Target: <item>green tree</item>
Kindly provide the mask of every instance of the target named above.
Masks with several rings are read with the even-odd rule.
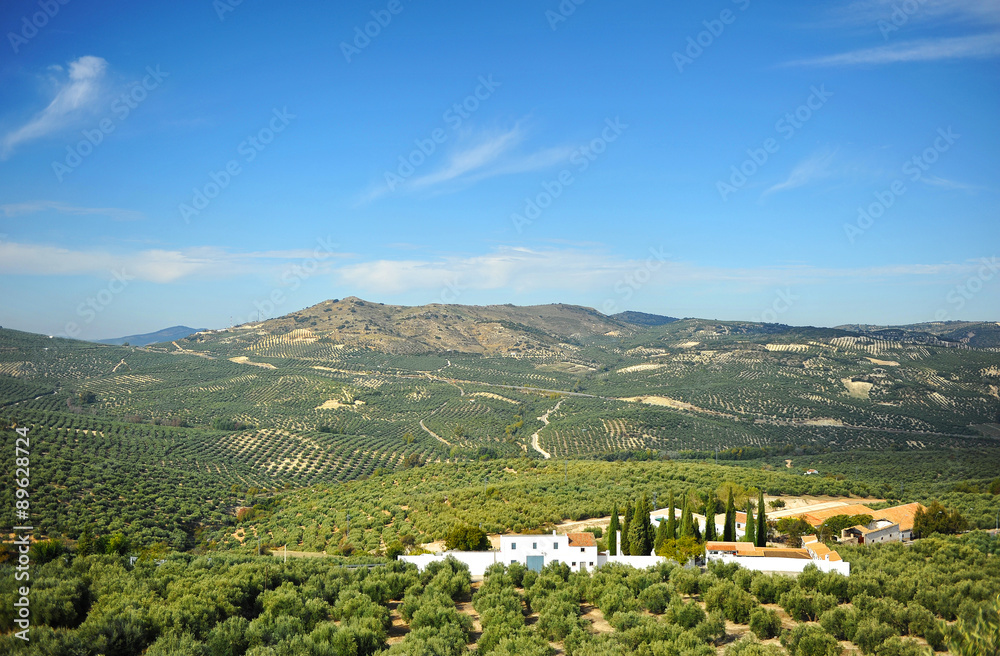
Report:
[[[957,656],[972,656],[982,654],[1000,654],[1000,595],[998,595],[990,605],[980,608],[974,617],[961,618],[948,630],[947,641],[949,650]]]
[[[682,511],[680,533],[680,538],[694,537],[693,524],[689,498],[690,494],[685,492],[682,502]]]
[[[651,508],[649,500],[646,494],[642,493],[636,504],[630,527],[629,539],[630,553],[634,555],[649,555],[653,549],[650,538],[650,516]]]
[[[723,540],[728,542],[736,540],[735,521],[736,512],[733,491],[730,486],[726,509],[725,518]]]
[[[746,515],[747,513],[745,541],[751,543],[756,544],[756,533],[757,525],[754,516],[753,507],[750,501],[748,499]]]
[[[926,537],[934,533],[946,534],[953,534],[965,531],[968,527],[968,521],[955,509],[949,510],[935,499],[926,509],[918,508],[914,518],[913,532],[915,537]]]
[[[674,492],[671,488],[669,495],[668,505],[669,511],[667,521],[667,539],[676,539],[677,535],[677,530],[675,514],[676,510]]]
[[[446,548],[455,550],[466,551],[484,550],[489,548],[490,544],[486,533],[477,527],[465,525],[457,525],[446,535]]]
[[[608,539],[609,555],[618,555],[618,537],[617,533],[621,530],[617,505],[614,504],[608,531],[609,534]]]
[[[767,543],[767,525],[764,504],[763,490],[760,489],[758,499],[758,513],[756,531],[756,545],[759,547],[765,547]]]
[[[654,550],[658,550],[665,540],[668,539],[667,523],[666,519],[661,518],[656,529],[656,534],[654,542]]]
[[[630,534],[630,525],[633,518],[633,508],[631,502],[628,502],[625,507],[624,518],[622,525],[620,550],[622,555],[631,555]]]
[[[717,537],[715,522],[716,498],[715,493],[710,491],[705,511],[706,518],[705,541],[715,541]]]

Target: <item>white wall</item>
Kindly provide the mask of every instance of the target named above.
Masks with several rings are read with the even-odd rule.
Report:
[[[728,555],[710,555],[706,558],[710,561],[720,561],[724,563],[735,563],[746,569],[769,572],[777,572],[800,573],[810,564],[815,565],[822,572],[837,572],[846,576],[850,575],[850,564],[845,561],[826,561],[822,560],[773,557],[741,557]]]
[[[431,563],[437,561],[444,561],[449,555],[457,560],[464,563],[468,566],[472,576],[483,576],[487,568],[497,562],[501,562],[500,557],[500,552],[494,551],[479,551],[477,552],[449,552],[438,554],[405,555],[398,557],[401,561],[415,564],[421,572]]]
[[[630,556],[620,555],[614,556],[598,555],[597,566],[599,567],[609,563],[618,563],[634,567],[638,569],[642,569],[656,565],[667,560],[664,556]]]

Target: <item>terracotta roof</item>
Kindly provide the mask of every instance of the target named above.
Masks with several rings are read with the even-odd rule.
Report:
[[[866,514],[874,516],[876,512],[865,506],[858,504],[850,504],[852,505],[841,506],[812,511],[808,511],[797,516],[802,518],[814,527],[821,525],[825,520],[838,515],[853,515]]]
[[[912,503],[869,512],[876,519],[883,519],[899,525],[900,531],[912,531],[915,515],[918,509],[922,508],[927,509],[918,503]]]
[[[753,543],[743,542],[733,542],[711,541],[706,543],[706,551],[715,551],[732,552],[741,557],[774,557],[804,559],[811,559],[807,549],[762,547],[756,547]]]
[[[568,547],[596,547],[597,545],[594,534],[587,532],[580,533],[568,533],[567,536],[569,539]]]
[[[737,511],[735,514],[736,520],[737,522],[742,523],[746,523],[747,518],[747,514],[744,512]]]

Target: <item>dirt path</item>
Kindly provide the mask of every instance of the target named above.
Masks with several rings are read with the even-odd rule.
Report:
[[[425,426],[423,420],[420,420],[419,424],[421,428],[436,439],[445,444],[452,447],[451,443],[435,433]]]
[[[532,444],[532,448],[542,455],[546,459],[550,459],[551,455],[540,446],[539,441],[539,431],[537,431],[531,436]],[[545,427],[550,423],[548,418],[550,414],[558,410],[563,401],[561,398],[555,406],[547,411],[541,416],[536,419],[540,420]]]

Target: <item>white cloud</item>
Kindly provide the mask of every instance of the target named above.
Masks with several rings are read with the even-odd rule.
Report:
[[[0,275],[89,275],[106,276],[112,271],[123,271],[137,279],[159,283],[170,283],[186,278],[223,278],[265,274],[280,275],[284,267],[312,259],[316,265],[315,273],[328,272],[333,267],[333,261],[345,255],[324,248],[236,253],[213,247],[198,247],[183,249],[152,249],[122,253],[114,253],[102,250],[76,250],[58,246],[0,241]]]
[[[909,11],[903,11],[904,4],[897,0],[858,0],[835,8],[834,13],[846,23],[876,25],[878,21],[891,22],[895,14],[897,18],[901,12],[906,18],[907,22],[922,22],[933,21],[939,24],[944,21],[953,21],[980,25],[986,23],[1000,24],[1000,5],[994,0],[919,0],[915,12],[910,4],[905,5]]]
[[[615,286],[632,286],[629,280],[646,280],[642,285],[645,291],[661,293],[670,289],[682,290],[696,283],[748,284],[752,286],[802,284],[842,279],[869,280],[875,278],[916,276],[927,277],[954,275],[973,271],[978,264],[910,264],[855,268],[821,268],[802,265],[747,267],[705,267],[674,261],[652,249],[649,257],[621,258],[593,250],[571,249],[536,249],[505,247],[488,254],[461,257],[451,256],[434,259],[375,260],[342,266],[332,271],[337,284],[356,290],[360,293],[379,296],[415,292],[436,295],[444,289],[501,290],[509,294],[542,291],[602,292],[614,296],[619,293]]]
[[[949,190],[979,191],[985,189],[984,187],[968,184],[931,175],[922,175],[920,181],[926,184]]]
[[[786,180],[767,189],[762,193],[762,197],[776,192],[783,191],[806,185],[816,180],[830,176],[829,166],[837,151],[824,151],[812,155],[796,165],[791,172]]]
[[[50,210],[66,214],[77,215],[103,215],[115,220],[138,220],[143,218],[142,212],[117,208],[96,208],[78,207],[55,201],[30,201],[26,202],[0,205],[0,209],[6,218]]]
[[[444,168],[430,174],[416,178],[409,182],[410,187],[417,189],[454,180],[470,172],[479,170],[495,162],[511,148],[524,140],[524,133],[519,125],[506,132],[500,134],[488,136],[475,145],[452,154]]]
[[[787,64],[806,66],[871,65],[911,62],[974,58],[988,58],[1000,55],[1000,32],[980,35],[915,40],[871,48],[856,50],[838,54],[794,61]]]
[[[99,101],[101,84],[107,68],[107,61],[100,57],[92,56],[83,56],[69,64],[68,78],[59,88],[50,104],[39,112],[24,125],[7,133],[3,138],[0,150],[0,158],[7,158],[17,146],[26,142],[47,136],[71,125]]]
[[[465,137],[460,146],[449,155],[444,165],[425,174],[396,181],[391,187],[387,180],[371,186],[362,196],[356,205],[363,205],[396,190],[411,191],[454,190],[493,177],[545,169],[567,160],[573,149],[569,147],[550,147],[524,153],[517,148],[527,139],[527,132],[520,122],[511,129],[501,132],[481,133]],[[393,170],[391,175],[399,175]]]

